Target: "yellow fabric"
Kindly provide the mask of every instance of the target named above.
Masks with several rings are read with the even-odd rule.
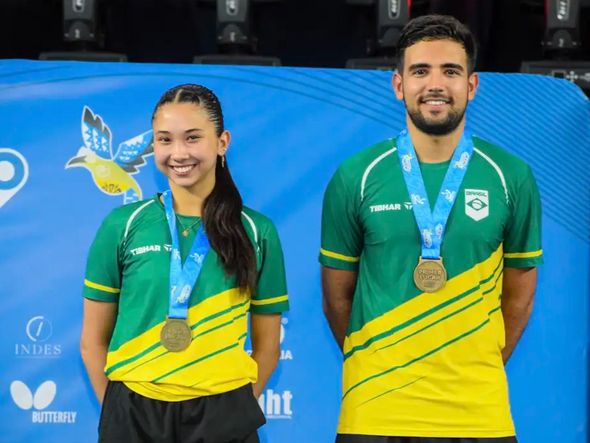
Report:
[[[543,252],[542,250],[539,250],[535,251],[520,253],[505,253],[504,256],[506,258],[533,258],[542,256]]]
[[[351,334],[345,339],[342,407],[338,433],[433,437],[458,437],[467,432],[474,437],[498,437],[515,435],[508,404],[508,391],[501,354],[504,343],[504,325],[499,307],[502,284],[503,253],[501,245],[488,259],[450,280],[441,291],[416,297],[364,325],[362,329]],[[467,411],[460,405],[477,404],[477,408]]]
[[[355,263],[359,261],[361,259],[358,257],[351,257],[341,254],[334,252],[321,248],[320,249],[320,253],[325,256],[328,257],[339,259],[348,262]]]
[[[282,295],[284,296],[280,296],[266,299],[258,300],[251,300],[251,304],[257,306],[272,304],[287,301],[288,299],[288,295]]]
[[[124,344],[119,348],[108,353],[106,369],[109,379],[124,382],[131,390],[150,398],[167,401],[180,401],[201,396],[211,395],[229,391],[249,383],[254,383],[257,378],[257,364],[243,349],[247,327],[247,314],[250,303],[249,296],[237,289],[232,289],[208,298],[188,310],[188,322],[192,329],[192,341],[188,348],[180,352],[169,352],[160,344],[160,332],[165,322],[156,325],[144,333]],[[223,385],[213,380],[224,380]]]
[[[96,283],[93,282],[85,278],[84,283],[85,285],[90,288],[99,290],[110,293],[116,294],[120,293],[120,289],[107,286]]]

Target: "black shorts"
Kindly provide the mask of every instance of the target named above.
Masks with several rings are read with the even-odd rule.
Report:
[[[112,443],[259,443],[256,429],[265,423],[265,418],[255,398],[250,384],[226,393],[177,402],[169,402],[150,399],[133,392],[121,382],[109,382],[105,395],[99,425],[99,442]]]
[[[488,438],[453,438],[413,437],[398,437],[376,436],[362,435],[342,434],[338,434],[336,441],[336,443],[517,443],[516,437]]]

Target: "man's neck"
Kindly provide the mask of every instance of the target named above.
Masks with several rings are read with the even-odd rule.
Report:
[[[454,131],[448,134],[440,136],[433,136],[425,133],[416,128],[408,116],[407,121],[408,131],[413,145],[419,160],[423,163],[439,163],[447,161],[451,159],[455,150],[458,145],[463,133],[465,124],[464,119]]]
[[[201,216],[204,202],[212,191],[215,185],[214,177],[213,180],[208,180],[204,183],[196,183],[192,188],[187,188],[175,185],[173,182],[170,182],[170,188],[173,194],[174,213],[191,216]]]

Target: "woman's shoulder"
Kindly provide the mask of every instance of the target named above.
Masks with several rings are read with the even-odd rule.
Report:
[[[255,234],[259,234],[264,236],[270,232],[275,232],[276,228],[274,222],[267,216],[249,207],[243,206],[242,211],[242,217],[245,225],[250,227]]]
[[[138,201],[113,208],[104,219],[103,224],[107,224],[113,226],[125,226],[140,215],[144,215],[144,213],[149,212],[158,206],[155,197],[152,198]]]

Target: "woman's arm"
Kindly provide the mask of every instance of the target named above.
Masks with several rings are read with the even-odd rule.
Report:
[[[258,398],[271,375],[278,363],[280,355],[280,336],[281,314],[255,314],[251,313],[251,338],[253,351],[252,358],[258,363],[258,378],[253,387],[255,397]]]
[[[118,303],[96,301],[88,299],[84,299],[84,310],[82,331],[80,343],[80,351],[90,380],[100,404],[102,404],[108,380],[104,372],[108,347],[115,323]]]

